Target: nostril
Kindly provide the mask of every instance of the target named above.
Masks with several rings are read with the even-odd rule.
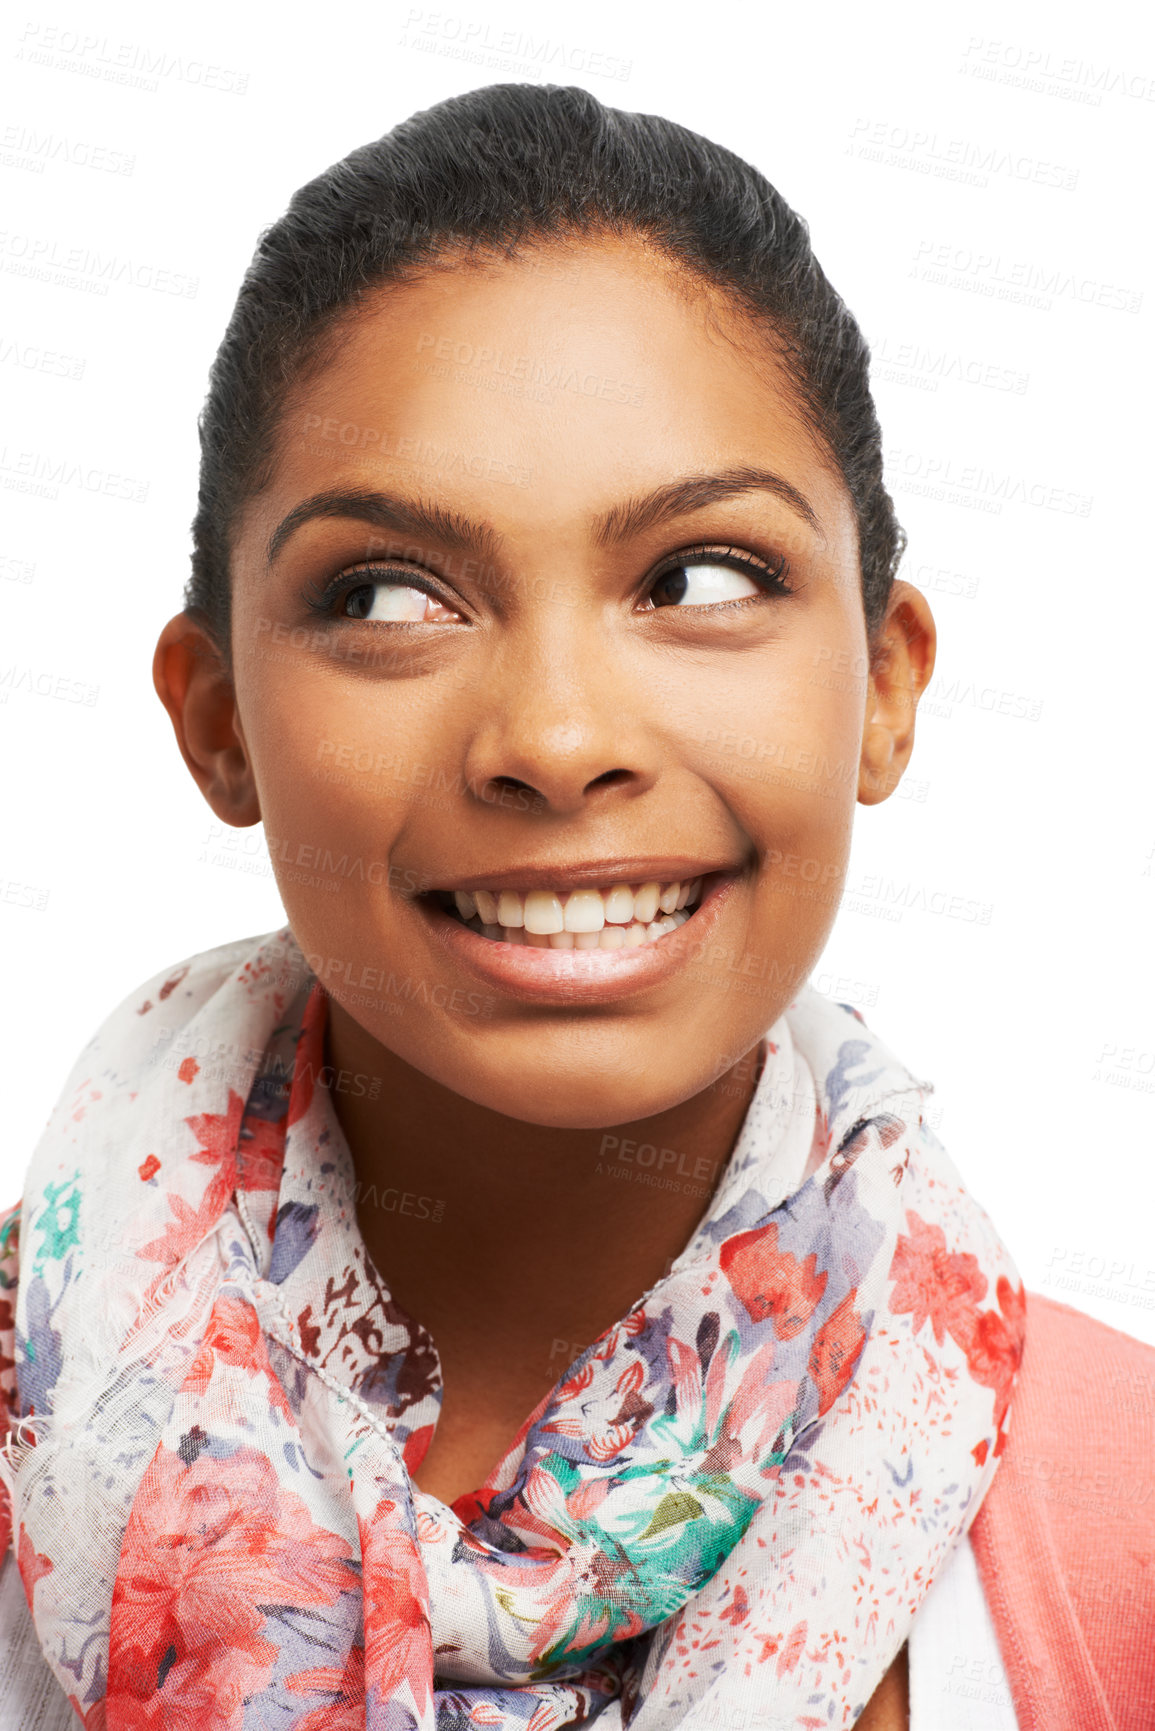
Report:
[[[605,772],[592,780],[588,785],[587,791],[592,788],[618,785],[621,781],[630,779],[631,772],[623,768],[619,768]]]

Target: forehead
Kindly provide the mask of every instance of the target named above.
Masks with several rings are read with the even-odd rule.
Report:
[[[642,240],[585,237],[528,246],[512,258],[446,256],[411,280],[369,293],[355,312],[342,318],[285,408],[279,431],[273,484],[261,501],[260,519],[325,486],[367,484],[384,470],[426,496],[443,496],[533,526],[571,524],[636,489],[679,475],[756,463],[783,473],[809,500],[838,539],[853,515],[841,476],[799,410],[796,390],[774,347],[772,333],[746,319],[725,293],[682,270]]]

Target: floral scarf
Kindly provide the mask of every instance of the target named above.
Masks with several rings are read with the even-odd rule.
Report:
[[[763,1040],[764,1066],[735,1147],[695,1233],[661,1280],[568,1366],[481,1487],[449,1506],[411,1484],[437,1424],[442,1384],[434,1340],[393,1302],[356,1225],[357,1182],[323,1067],[326,999],[287,929],[196,956],[116,1009],[81,1055],[32,1160],[22,1207],[0,1232],[0,1363],[17,1417],[3,1465],[19,1567],[43,1653],[88,1731],[289,1731],[549,1731],[606,1713],[614,1725],[822,1728],[852,1724],[899,1650],[931,1581],[967,1530],[997,1469],[1023,1337],[1024,1297],[1013,1262],[921,1116],[925,1092],[851,1011],[805,987]]]

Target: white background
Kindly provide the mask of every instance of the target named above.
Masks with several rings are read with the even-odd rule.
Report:
[[[4,96],[1,361],[0,706],[7,779],[0,861],[6,1132],[0,1152],[0,1202],[16,1199],[31,1149],[77,1051],[120,997],[171,960],[284,922],[258,831],[221,833],[185,771],[149,678],[155,636],[181,601],[196,488],[196,421],[207,374],[256,238],[302,181],[420,108],[485,83],[526,79],[583,85],[612,106],[669,115],[753,161],[809,220],[818,257],[875,345],[877,395],[896,505],[911,537],[903,574],[925,587],[941,627],[940,658],[906,791],[860,816],[847,897],[817,979],[853,1002],[915,1072],[935,1079],[938,1132],[1012,1249],[1027,1285],[1155,1341],[1155,1242],[1151,1231],[1155,1029],[1150,1000],[1155,821],[1151,794],[1150,335],[1154,292],[1148,221],[1155,118],[1155,43],[1134,6],[735,6],[688,9],[679,30],[658,6],[459,3],[453,12],[361,1],[305,15],[211,2],[181,15],[130,5],[20,7],[0,34]],[[108,495],[46,473],[123,477]],[[59,263],[77,248],[88,255],[70,278]]]

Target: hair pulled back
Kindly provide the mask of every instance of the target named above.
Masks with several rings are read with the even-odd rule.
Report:
[[[406,281],[456,255],[491,252],[513,256],[519,244],[598,232],[641,236],[685,273],[726,293],[744,314],[763,326],[791,375],[802,412],[838,467],[856,513],[864,611],[869,636],[881,622],[905,539],[883,482],[880,430],[869,387],[869,350],[857,324],[813,257],[807,225],[763,176],[738,155],[667,119],[609,108],[582,88],[506,83],[466,92],[413,116],[304,185],[260,240],[211,371],[209,390],[199,425],[202,456],[192,564],[184,605],[208,627],[227,662],[230,655],[230,543],[239,510],[268,481],[279,419],[293,390],[323,355],[325,341],[371,290]]]

